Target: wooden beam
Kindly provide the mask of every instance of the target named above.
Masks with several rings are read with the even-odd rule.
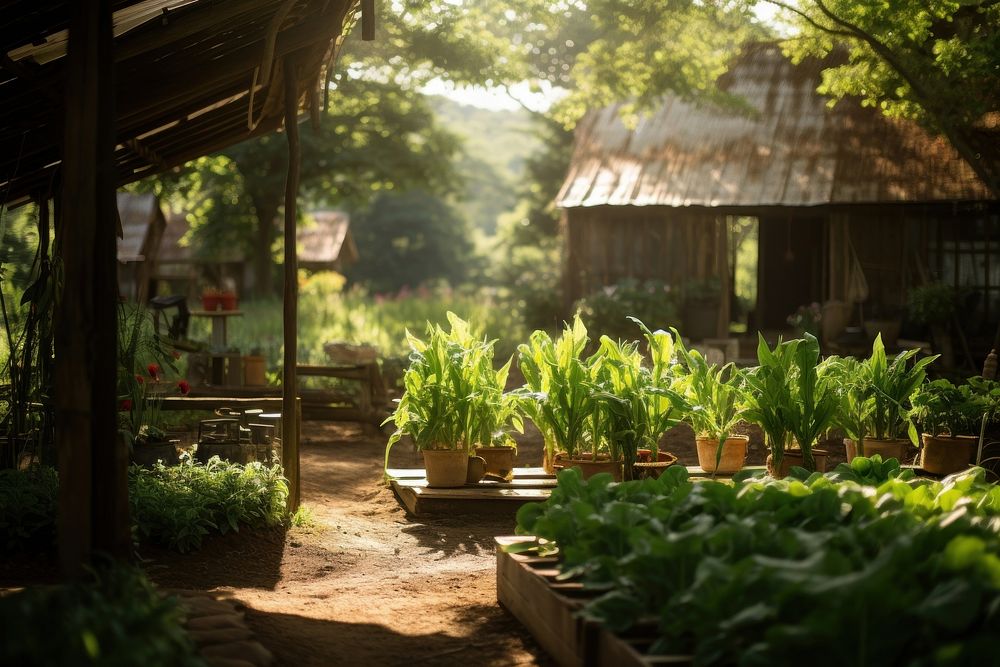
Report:
[[[362,41],[373,41],[375,38],[375,0],[361,0],[361,13]]]
[[[60,565],[67,577],[81,576],[97,551],[124,559],[130,552],[127,487],[127,452],[117,433],[116,396],[117,341],[116,292],[116,180],[114,160],[113,49],[111,0],[96,0],[92,3],[73,3],[66,71],[66,112],[62,174],[62,224],[59,244],[65,282],[57,307],[55,388],[56,436],[60,477],[58,525]]]
[[[282,74],[284,85],[284,118],[289,157],[285,191],[284,212],[284,260],[283,323],[284,360],[283,375],[283,437],[282,460],[285,475],[289,483],[288,512],[292,513],[298,508],[300,500],[299,455],[299,415],[297,403],[297,310],[298,300],[296,236],[296,206],[299,183],[300,155],[298,128],[298,93],[296,63],[293,54],[284,57]]]

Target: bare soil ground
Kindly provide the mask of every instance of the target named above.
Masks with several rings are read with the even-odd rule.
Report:
[[[208,590],[239,600],[246,608],[248,624],[281,665],[546,665],[551,664],[521,625],[497,604],[493,536],[513,533],[514,517],[408,517],[390,490],[381,483],[385,435],[361,425],[306,422],[302,452],[302,501],[315,518],[313,527],[214,538],[195,554],[181,555],[165,551],[144,550],[149,573],[156,582],[167,587]],[[399,467],[421,466],[411,447],[399,444],[390,464]],[[536,449],[528,442],[521,453]]]

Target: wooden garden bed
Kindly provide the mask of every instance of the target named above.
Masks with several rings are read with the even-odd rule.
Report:
[[[424,469],[415,469],[391,469],[387,471],[392,480],[390,485],[399,501],[412,515],[479,513],[508,513],[512,516],[524,503],[546,501],[556,484],[555,476],[547,475],[541,468],[515,468],[514,477],[510,483],[485,481],[456,488],[428,488]]]
[[[497,601],[519,620],[553,659],[563,667],[651,667],[667,665],[687,665],[691,660],[685,656],[647,656],[642,653],[655,640],[655,626],[637,628],[626,637],[619,637],[598,624],[579,617],[578,613],[584,603],[596,595],[577,582],[557,582],[558,558],[522,554],[510,554],[503,551],[504,546],[533,539],[521,536],[495,538],[497,559]]]

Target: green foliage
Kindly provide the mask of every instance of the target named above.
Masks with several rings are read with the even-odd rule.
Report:
[[[957,386],[945,379],[939,379],[922,385],[910,398],[911,408],[908,414],[910,422],[908,429],[911,441],[916,445],[920,445],[917,428],[936,436],[943,433],[953,436],[978,434],[984,417],[988,420],[995,419],[1000,412],[1000,383],[978,377],[971,377],[963,384]]]
[[[891,358],[887,357],[880,335],[873,341],[872,353],[868,359],[860,361],[849,358],[837,358],[828,362],[830,372],[834,374],[840,401],[836,422],[862,449],[858,452],[863,454],[864,438],[889,439],[905,437],[910,397],[926,380],[926,369],[938,356],[914,360],[919,350],[905,351]]]
[[[650,357],[649,366],[644,365],[638,342],[621,343],[606,336],[601,336],[601,353],[603,361],[598,371],[598,382],[602,391],[598,396],[604,403],[608,415],[607,436],[613,454],[619,452],[624,465],[625,479],[631,479],[638,448],[651,449],[653,462],[657,460],[658,442],[665,432],[680,423],[689,406],[683,396],[672,389],[675,379],[673,340],[667,332],[660,330],[652,332],[638,320],[633,318],[645,335]]]
[[[627,279],[614,285],[605,287],[579,300],[574,306],[588,327],[617,339],[635,339],[639,333],[629,318],[634,317],[659,328],[676,326],[678,322],[678,301],[668,285],[661,281],[651,280],[643,282]]]
[[[772,351],[761,334],[758,334],[758,366],[746,371],[746,404],[745,419],[760,426],[764,433],[766,445],[770,451],[775,469],[780,468],[784,451],[790,443],[790,413],[796,409],[790,382],[794,372],[794,354],[796,345],[792,342],[786,343],[779,342]]]
[[[924,285],[912,288],[908,294],[908,301],[907,308],[910,317],[915,323],[936,325],[949,323],[956,313],[958,305],[961,301],[959,293],[954,287],[941,283],[929,283]]]
[[[0,663],[25,667],[49,665],[70,665],[82,667],[131,667],[135,665],[197,667],[204,665],[182,624],[183,616],[177,597],[163,597],[137,568],[121,566],[95,572],[92,580],[58,587],[35,587],[0,598]]]
[[[996,112],[1000,103],[1000,86],[996,74],[997,54],[1000,50],[1000,6],[988,0],[942,1],[901,0],[875,4],[840,0],[804,0],[788,4],[796,10],[784,13],[797,32],[784,46],[796,58],[847,53],[824,71],[820,91],[839,99],[848,96],[860,97],[864,104],[877,108],[887,115],[914,118],[946,136],[996,193],[999,155],[985,133],[978,131],[986,114]]]
[[[512,427],[522,431],[516,396],[503,393],[511,362],[510,358],[499,370],[494,370],[494,341],[477,338],[469,324],[449,311],[450,330],[428,322],[426,342],[406,332],[411,347],[410,364],[403,377],[404,392],[393,414],[384,423],[394,422],[396,429],[387,442],[385,457],[386,469],[391,448],[404,435],[409,435],[418,449],[456,449],[471,452],[476,445],[513,444],[508,432]]]
[[[55,546],[56,530],[54,518],[58,501],[58,479],[54,469],[39,466],[23,471],[11,469],[0,469],[0,553],[51,549]]]
[[[593,419],[601,417],[597,383],[601,353],[584,357],[589,340],[587,329],[578,315],[571,324],[565,326],[559,338],[554,341],[546,331],[536,330],[529,336],[529,342],[518,346],[518,363],[527,383],[520,395],[522,409],[542,433],[546,450],[550,458],[559,452],[565,452],[571,459],[589,447],[595,456],[600,443],[593,436],[601,432],[600,426],[595,426]]]
[[[619,633],[650,617],[659,618],[659,636],[652,653],[692,655],[694,664],[798,664],[806,654],[816,665],[970,664],[1000,648],[1000,621],[994,611],[1000,603],[1000,488],[986,482],[983,469],[975,469],[935,482],[898,472],[898,462],[858,458],[855,465],[801,479],[692,482],[683,467],[671,467],[660,478],[613,484],[608,474],[584,481],[574,469],[560,472],[557,488],[545,503],[524,505],[518,513],[518,533],[543,538],[542,551],[559,551],[561,578],[575,577],[603,594],[585,606],[583,615]],[[871,633],[884,626],[893,632]]]
[[[804,464],[807,469],[814,470],[815,466],[812,455],[812,448],[819,436],[833,426],[839,404],[834,375],[830,370],[831,362],[819,366],[820,352],[817,339],[807,333],[804,339],[790,341],[793,348],[790,354],[792,365],[792,373],[789,378],[792,401],[787,416],[788,431],[793,435],[802,451]]]
[[[376,346],[383,358],[407,356],[409,350],[404,332],[422,330],[427,322],[444,323],[449,310],[466,320],[478,323],[489,338],[497,340],[497,357],[507,357],[514,353],[514,342],[525,337],[523,323],[488,290],[460,290],[447,287],[406,289],[394,294],[371,294],[360,287],[341,291],[321,274],[301,279],[298,330],[298,357],[301,363],[323,364],[329,362],[322,347],[328,342],[342,340],[357,344],[366,343]],[[245,352],[258,348],[266,358],[269,369],[276,371],[282,363],[282,312],[280,300],[258,299],[241,303],[240,308],[245,314],[238,326],[229,330],[229,343]],[[191,338],[209,340],[210,326],[207,320],[194,318],[191,324]]]
[[[354,217],[351,229],[362,260],[347,271],[348,277],[359,282],[372,292],[396,292],[405,286],[410,287],[441,279],[457,285],[468,275],[472,247],[469,230],[464,220],[459,218],[451,207],[439,198],[421,191],[411,191],[403,193],[383,193],[376,198],[368,211]]]
[[[716,466],[720,461],[724,444],[737,424],[742,420],[745,409],[743,372],[731,363],[720,368],[715,365],[709,365],[699,351],[686,349],[677,330],[673,329],[677,356],[682,368],[677,387],[691,405],[686,418],[698,437],[710,437],[718,440]]]
[[[226,462],[214,457],[204,466],[187,457],[178,466],[165,466],[160,463],[151,468],[131,467],[129,471],[129,495],[131,515],[140,537],[182,552],[199,548],[205,536],[214,532],[227,533],[230,529],[237,533],[241,527],[260,528],[281,525],[285,520],[285,504],[289,490],[279,465],[270,466],[255,462],[244,465]]]

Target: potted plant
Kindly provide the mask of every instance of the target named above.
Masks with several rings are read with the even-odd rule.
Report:
[[[758,351],[759,368],[747,374],[747,418],[762,426],[770,452],[767,461],[768,471],[774,478],[785,477],[792,466],[799,466],[811,471],[825,469],[827,452],[813,448],[818,437],[833,425],[840,399],[834,390],[835,384],[832,360],[819,367],[819,345],[815,336],[806,333],[804,338],[779,343],[771,351],[761,336],[759,340]]]
[[[477,445],[492,445],[496,427],[503,427],[505,418],[516,419],[502,399],[502,385],[498,388],[500,377],[505,378],[507,366],[498,373],[492,369],[493,342],[474,338],[467,323],[449,311],[450,330],[428,323],[426,343],[407,332],[407,339],[411,348],[410,364],[403,376],[404,391],[394,412],[384,423],[394,422],[396,429],[387,442],[385,457],[386,470],[391,447],[405,435],[410,436],[424,459],[428,483],[430,487],[455,487],[464,485],[469,475],[471,454]],[[477,458],[477,467],[485,467],[485,462]]]
[[[684,398],[671,388],[675,378],[672,370],[673,342],[670,334],[664,331],[651,332],[639,319],[630,318],[640,326],[646,338],[651,364],[645,366],[637,342],[621,343],[603,335],[601,342],[603,357],[599,381],[603,391],[599,396],[605,401],[609,416],[608,439],[620,453],[623,466],[623,479],[628,480],[638,476],[656,477],[677,460],[673,455],[659,450],[658,443],[665,432],[682,421],[686,405]]]
[[[772,476],[778,476],[783,468],[784,453],[791,443],[790,414],[794,409],[790,380],[793,374],[794,363],[793,359],[797,345],[793,342],[783,343],[779,340],[774,349],[770,349],[762,335],[758,333],[758,366],[745,372],[745,418],[761,427],[769,453],[768,464]]]
[[[742,468],[745,462],[749,437],[731,433],[741,420],[746,406],[743,396],[743,373],[732,363],[719,367],[709,364],[697,350],[686,350],[677,331],[673,329],[676,350],[683,370],[677,386],[691,407],[685,417],[695,432],[699,464],[705,472],[731,474]]]
[[[232,311],[237,309],[238,299],[235,290],[229,289],[220,291],[218,295],[219,309],[226,311]]]
[[[201,297],[203,311],[215,311],[219,309],[221,305],[221,291],[214,287],[207,287],[203,289]]]
[[[857,455],[869,457],[877,453],[885,460],[892,458],[902,460],[909,442],[906,436],[908,422],[909,398],[926,380],[926,367],[938,357],[931,357],[915,360],[919,350],[904,351],[890,359],[887,355],[880,335],[876,335],[870,358],[861,361],[851,358],[837,358],[829,363],[841,401],[835,421],[846,433],[844,440],[848,463]]]
[[[526,381],[519,394],[521,408],[542,433],[544,442],[544,467],[550,473],[555,471],[557,457],[571,465],[580,464],[586,476],[592,468],[582,455],[590,443],[591,463],[597,463],[599,443],[592,442],[595,435],[600,436],[601,428],[595,425],[595,418],[600,425],[602,410],[594,377],[602,351],[588,357],[583,356],[589,340],[586,328],[578,314],[571,325],[567,325],[558,339],[554,341],[545,331],[537,330],[530,335],[529,342],[518,346],[519,365]]]
[[[978,378],[971,378],[967,383],[957,386],[943,378],[922,385],[910,398],[909,425],[908,430],[911,441],[922,448],[920,464],[923,469],[934,474],[945,475],[965,469],[973,461],[977,439],[975,435],[980,429],[984,418],[991,419],[997,414],[1000,401],[1000,389],[995,382]],[[918,427],[923,433],[918,441]]]

